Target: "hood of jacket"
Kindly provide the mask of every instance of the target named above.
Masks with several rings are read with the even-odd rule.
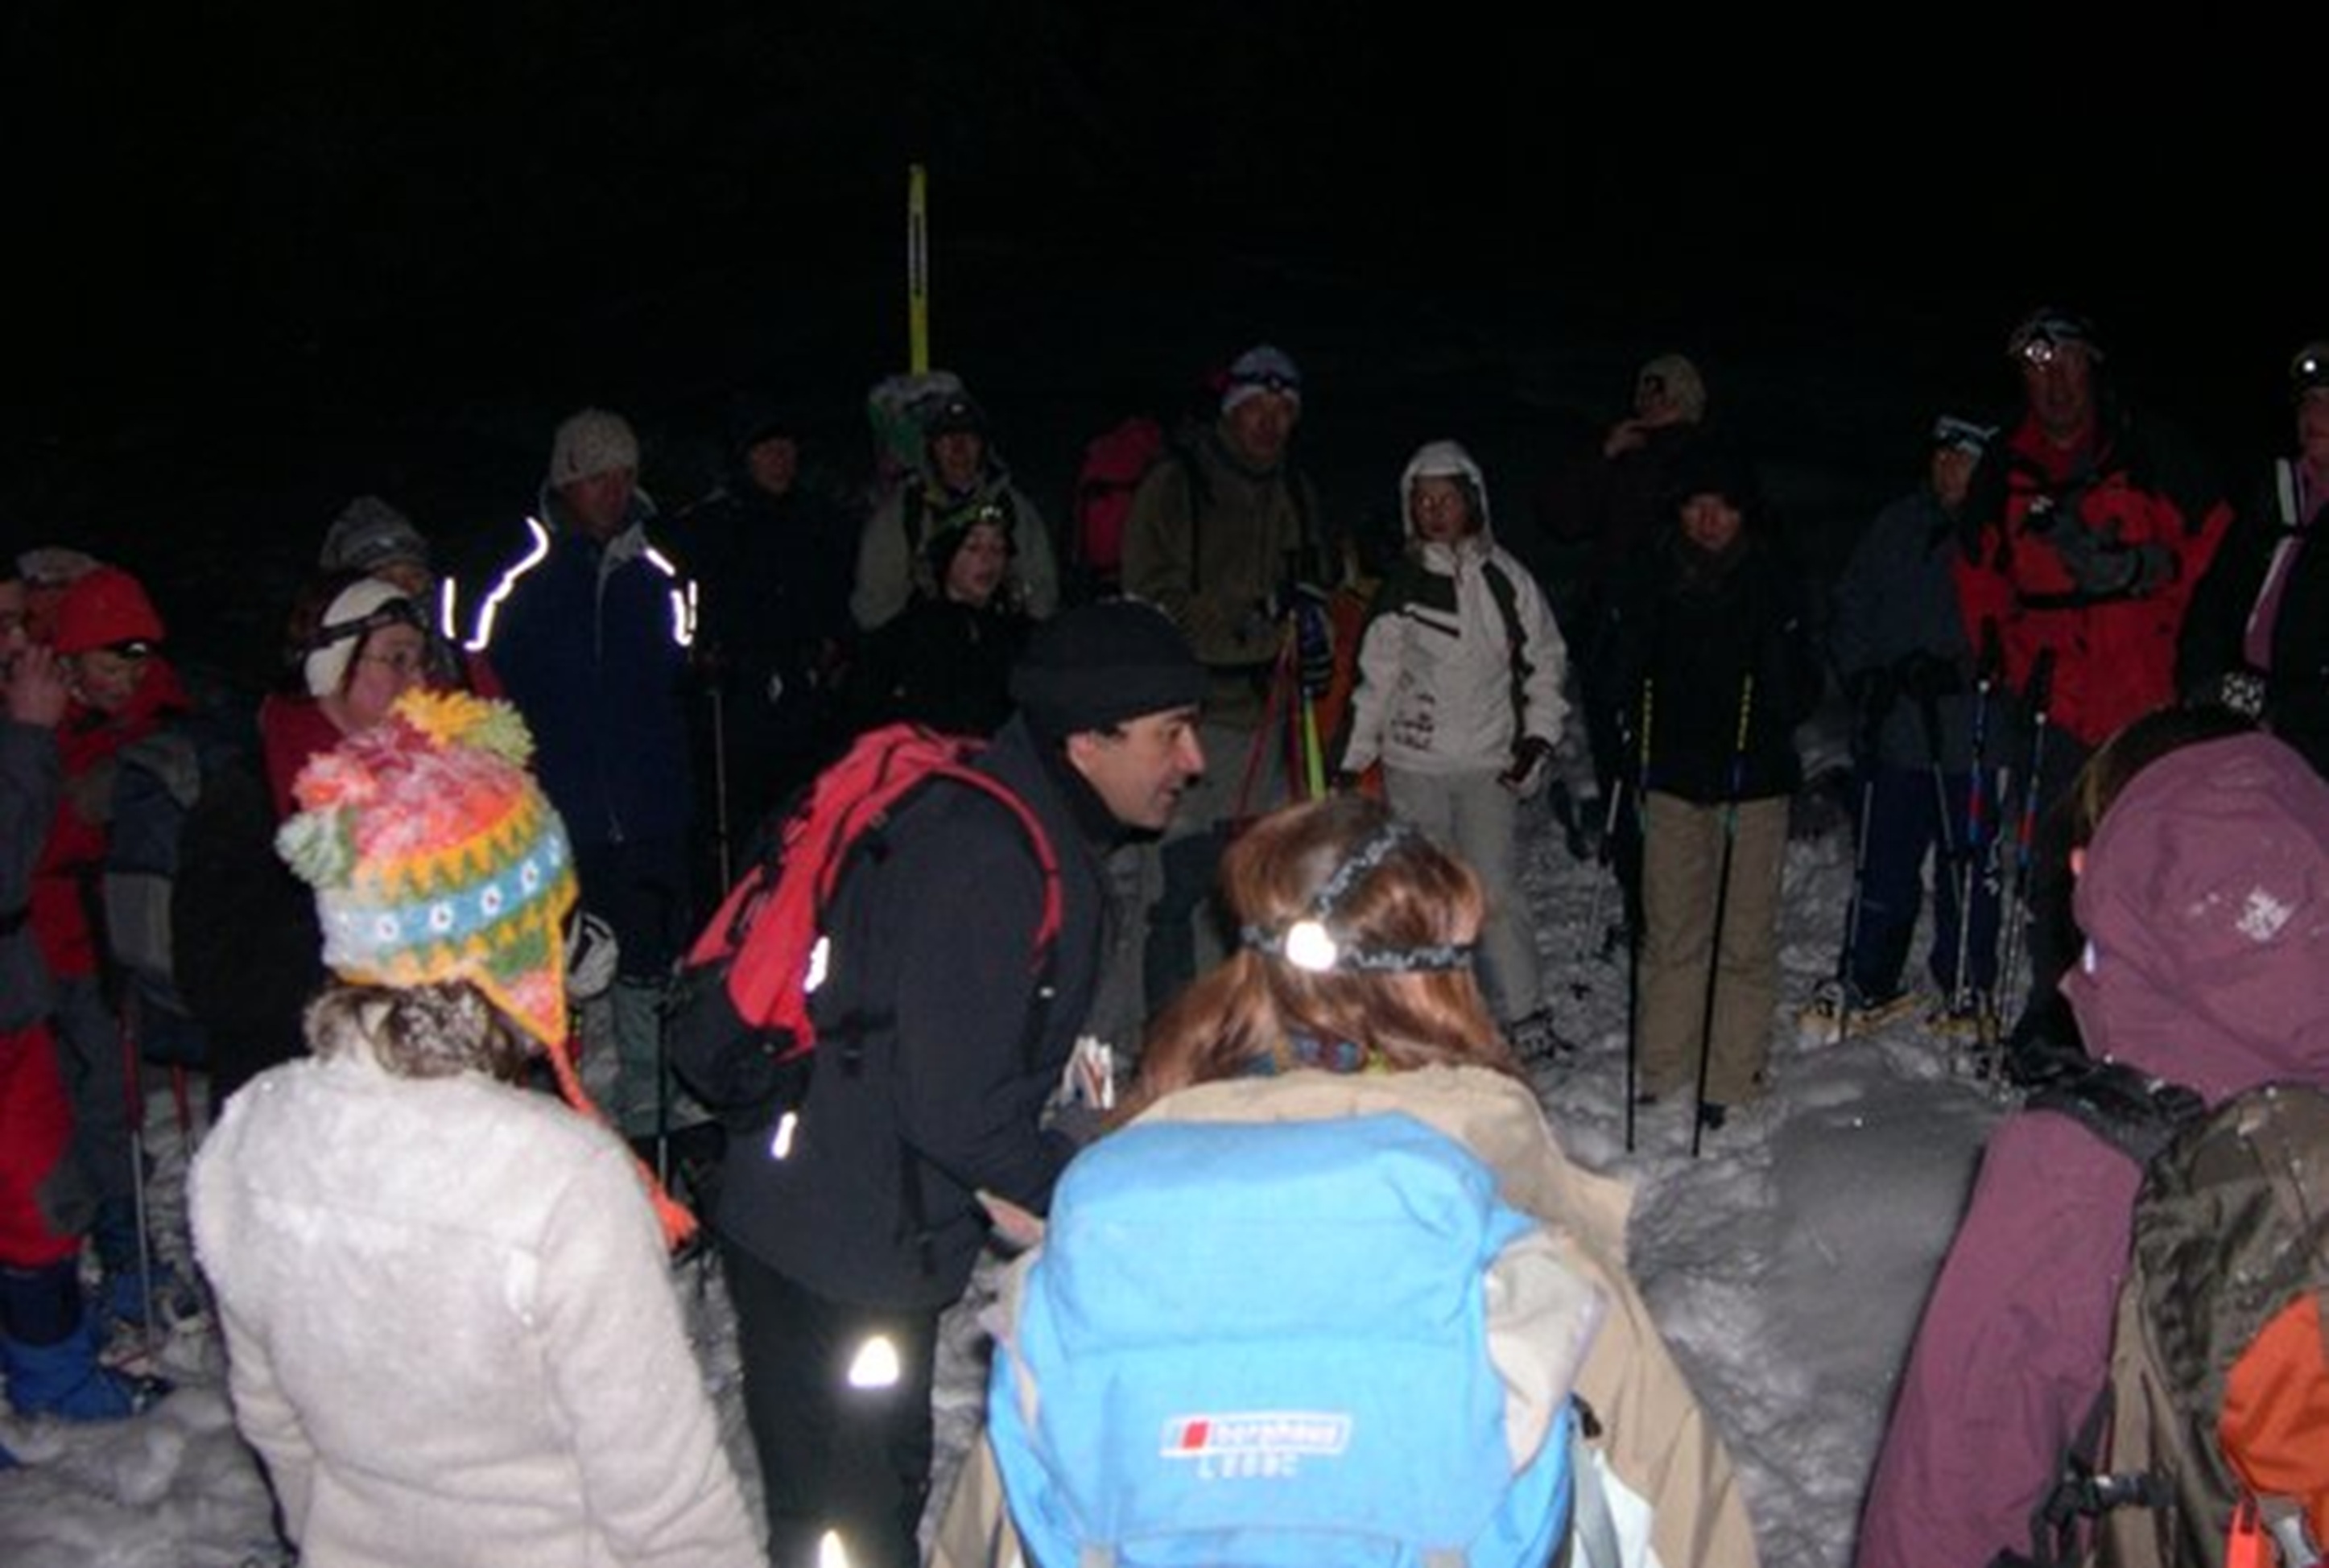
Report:
[[[1465,447],[1456,441],[1444,439],[1424,444],[1410,456],[1400,477],[1397,501],[1406,546],[1429,566],[1449,572],[1459,559],[1484,558],[1495,545],[1491,510],[1484,471]],[[1477,530],[1464,538],[1448,543],[1426,542],[1419,539],[1409,498],[1414,482],[1422,477],[1455,478],[1464,482],[1476,503]]]
[[[2075,912],[2089,945],[2078,969],[2062,982],[2092,1050],[2199,1090],[2211,1103],[2259,1082],[2297,1079],[2329,1084],[2329,787],[2291,747],[2265,735],[2246,735],[2185,747],[2144,767],[2102,817],[2075,890]]]

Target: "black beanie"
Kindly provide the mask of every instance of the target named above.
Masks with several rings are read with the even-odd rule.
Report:
[[[1080,732],[1104,729],[1146,714],[1197,705],[1206,690],[1206,674],[1182,633],[1159,609],[1141,600],[1114,597],[1064,611],[1040,628],[1011,674],[1010,693],[1032,728],[1050,740],[1061,740]]]

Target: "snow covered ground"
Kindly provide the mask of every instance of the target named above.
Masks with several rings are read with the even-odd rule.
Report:
[[[1635,1269],[1679,1357],[1739,1460],[1765,1563],[1833,1568],[1848,1561],[1857,1509],[1891,1389],[1928,1284],[1955,1223],[1978,1145],[2001,1108],[1994,1094],[1952,1070],[1942,1050],[1911,1021],[1841,1047],[1806,1047],[1792,1029],[1792,1008],[1833,967],[1849,892],[1848,836],[1834,821],[1790,848],[1783,949],[1785,1015],[1775,1023],[1774,1093],[1690,1154],[1687,1110],[1664,1106],[1640,1112],[1636,1150],[1625,1150],[1625,991],[1622,962],[1601,962],[1579,935],[1596,906],[1596,869],[1571,861],[1546,819],[1525,836],[1526,880],[1540,919],[1540,952],[1566,1028],[1583,1048],[1542,1074],[1539,1085],[1555,1127],[1581,1162],[1627,1176],[1638,1190],[1631,1238]],[[256,1467],[231,1429],[216,1338],[198,1330],[172,1336],[158,1357],[180,1387],[145,1417],[108,1427],[5,1426],[0,1436],[33,1463],[0,1477],[0,1561],[14,1568],[230,1568],[269,1548],[268,1500]],[[717,1280],[697,1266],[678,1276],[739,1471],[756,1491],[739,1395],[731,1319]],[[165,1253],[185,1259],[183,1184],[185,1147],[168,1094],[156,1094],[149,1120],[155,1208]],[[976,1338],[967,1312],[957,1314],[938,1393],[940,1447],[950,1460],[969,1439],[982,1390]]]

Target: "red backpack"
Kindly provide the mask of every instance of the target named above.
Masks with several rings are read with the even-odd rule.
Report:
[[[1040,975],[1047,965],[1061,923],[1060,872],[1051,844],[1029,805],[1010,787],[972,765],[985,742],[900,723],[869,730],[817,777],[786,813],[772,845],[739,878],[683,961],[665,1014],[665,1040],[673,1068],[687,1087],[734,1129],[755,1127],[797,1107],[806,1094],[818,1038],[808,1000],[825,972],[825,916],[846,875],[900,813],[939,781],[980,790],[1008,807],[1024,829],[1044,877],[1044,904],[1031,956],[1031,971]]]
[[[1076,480],[1072,508],[1071,559],[1092,592],[1108,592],[1120,581],[1124,531],[1134,493],[1145,475],[1167,448],[1164,427],[1155,418],[1136,414],[1091,439],[1085,447]]]

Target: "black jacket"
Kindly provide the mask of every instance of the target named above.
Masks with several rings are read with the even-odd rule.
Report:
[[[1040,1002],[1033,942],[1044,885],[1026,833],[1007,808],[969,787],[936,784],[888,828],[885,852],[863,860],[844,883],[834,911],[829,975],[814,998],[820,1035],[813,1082],[787,1157],[776,1159],[768,1134],[748,1135],[731,1150],[716,1220],[721,1233],[790,1279],[830,1300],[900,1309],[938,1308],[961,1293],[983,1241],[985,1223],[974,1194],[982,1188],[1042,1213],[1073,1147],[1038,1122],[1090,1008],[1104,946],[1104,892],[1093,828],[1107,813],[1064,762],[1047,759],[1022,719],[1011,721],[979,764],[1017,792],[1042,822],[1059,863],[1062,923],[1048,971],[1052,997]]]
[[[1792,733],[1819,698],[1821,675],[1796,574],[1785,552],[1750,523],[1730,555],[1716,561],[1669,527],[1633,559],[1614,586],[1595,676],[1599,695],[1623,717],[1627,737],[1619,775],[1637,785],[1645,779],[1641,748],[1647,735],[1646,788],[1702,803],[1790,795],[1802,778]],[[1744,748],[1740,745],[1742,709],[1746,718]]]

